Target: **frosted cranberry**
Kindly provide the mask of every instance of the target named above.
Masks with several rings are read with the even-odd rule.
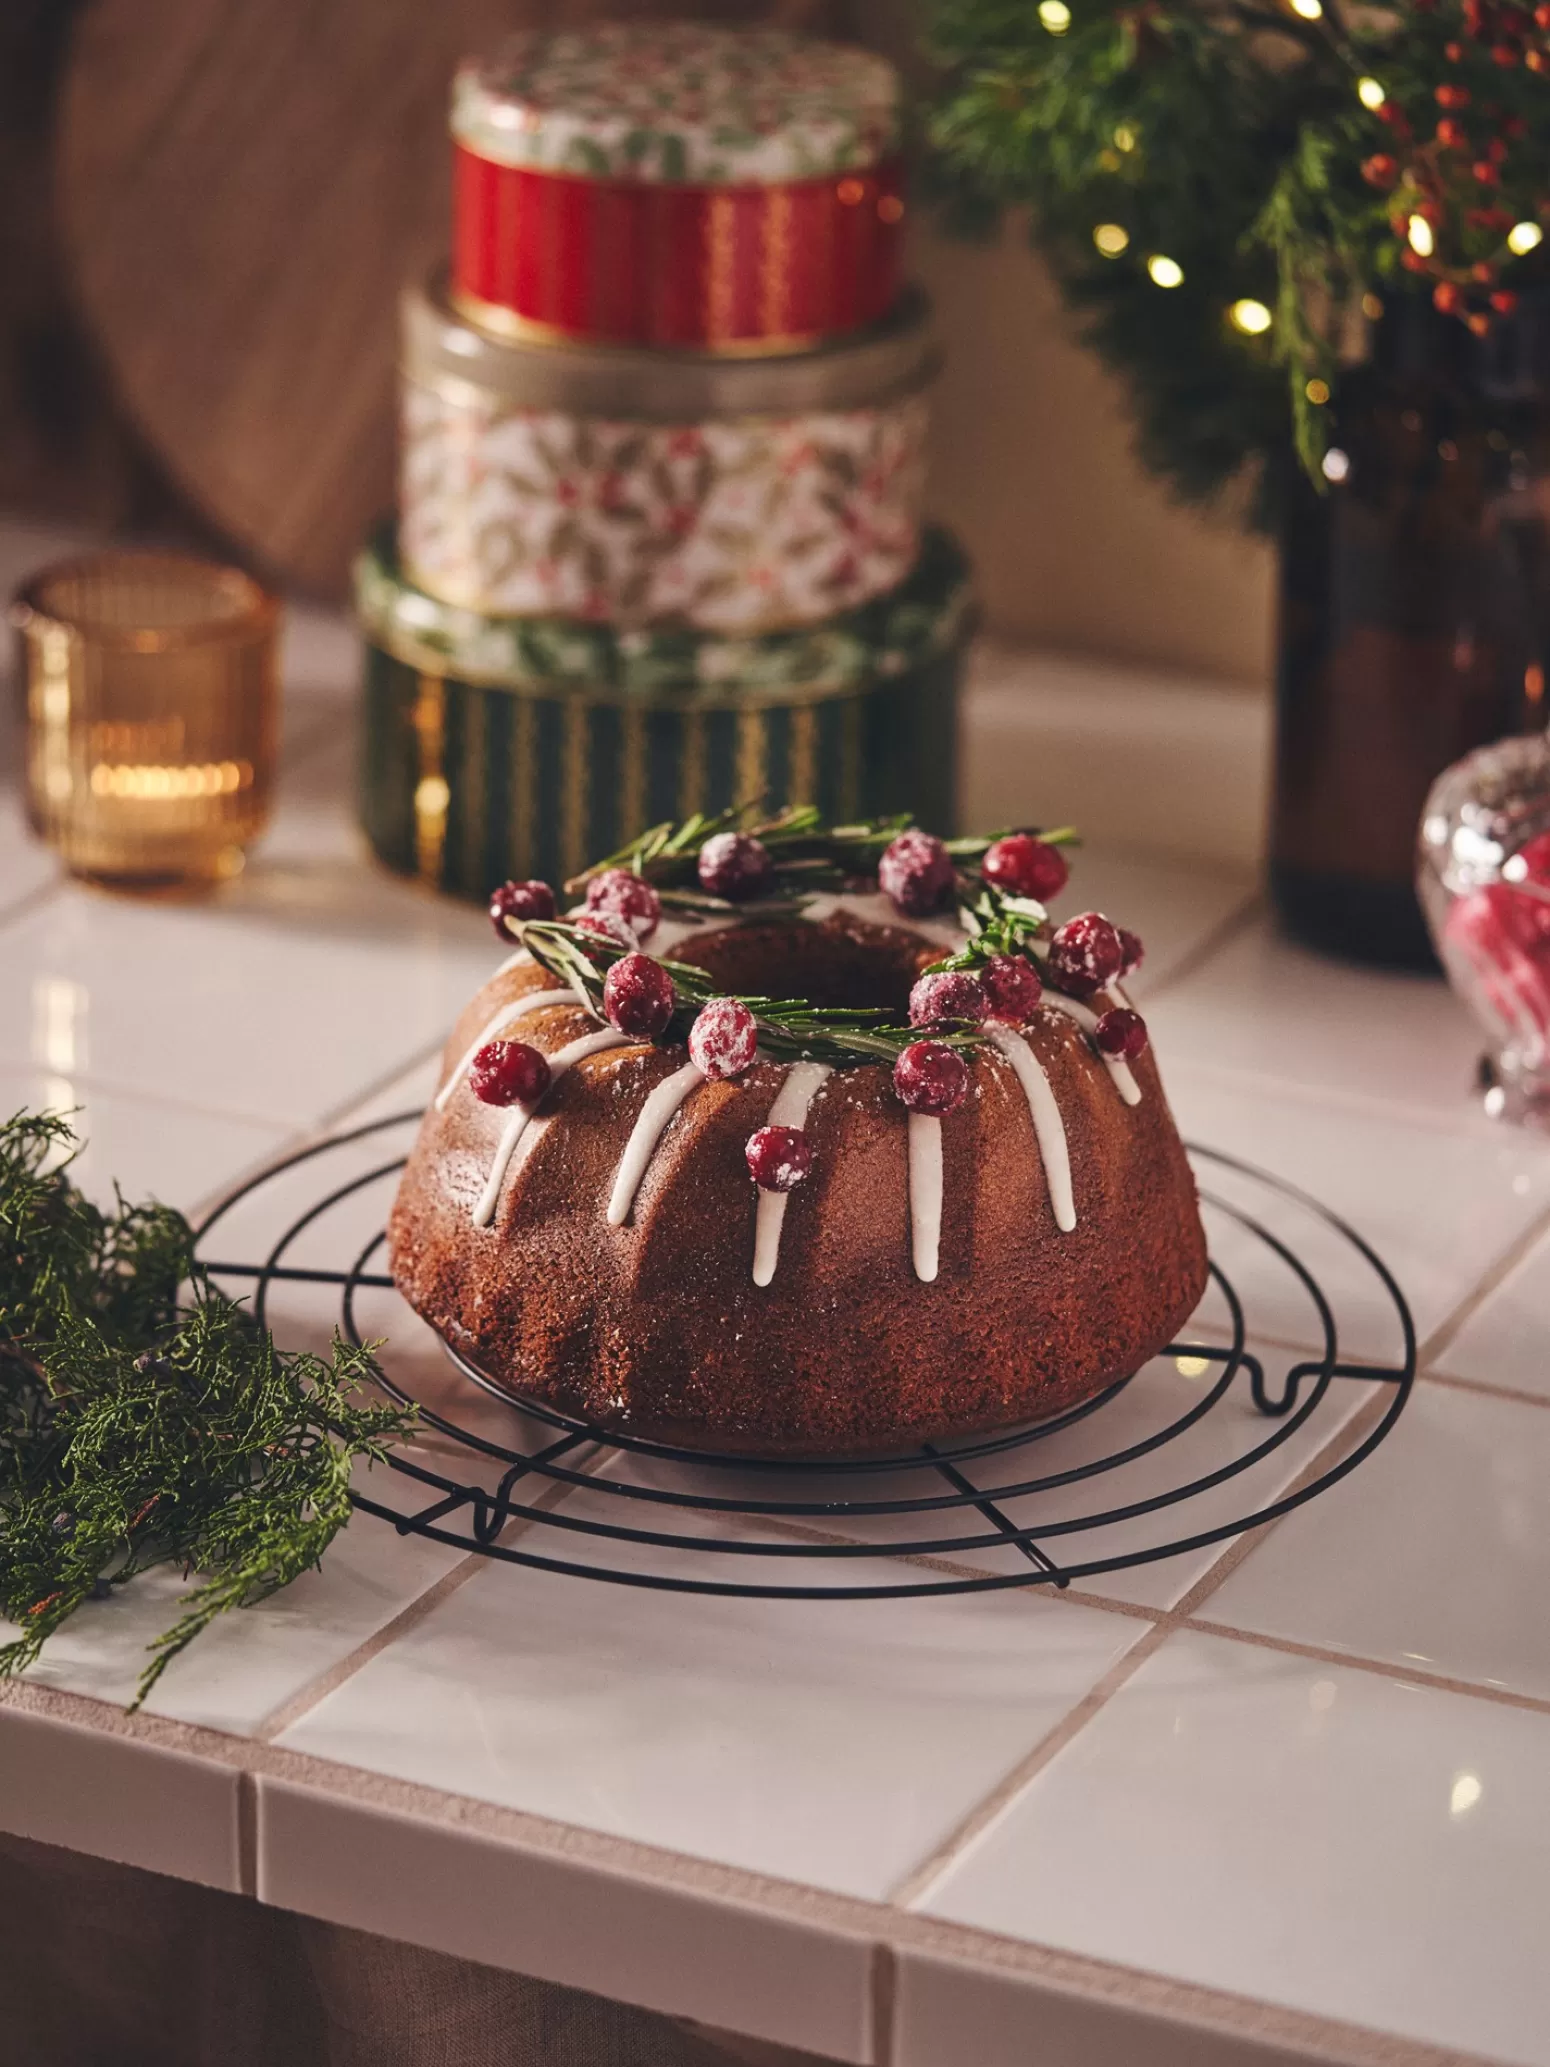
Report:
[[[609,969],[604,983],[603,1000],[605,1015],[617,1030],[634,1038],[653,1039],[664,1030],[673,1014],[675,1000],[673,984],[665,968],[649,956],[636,952],[625,955]]]
[[[688,1045],[691,1060],[708,1078],[719,1079],[734,1076],[749,1067],[754,1060],[758,1036],[757,1024],[751,1011],[739,1001],[731,998],[713,999],[702,1007],[690,1031]]]
[[[573,920],[577,931],[597,941],[629,951],[635,950],[638,944],[637,935],[628,920],[618,913],[600,910],[582,912]]]
[[[469,1081],[474,1094],[485,1104],[504,1106],[535,1103],[550,1086],[552,1075],[548,1060],[540,1050],[521,1042],[497,1040],[487,1044],[476,1053],[469,1071]]]
[[[661,915],[661,900],[655,888],[642,877],[625,868],[613,868],[605,871],[588,882],[585,902],[589,912],[611,914],[626,921],[638,941],[644,941],[656,927]]]
[[[1100,1050],[1109,1057],[1132,1060],[1144,1053],[1148,1045],[1148,1035],[1144,1020],[1138,1013],[1126,1008],[1114,1008],[1103,1013],[1098,1019],[1095,1031],[1095,1040]]]
[[[773,880],[773,862],[768,850],[760,840],[745,832],[723,832],[706,841],[699,854],[697,867],[700,884],[709,894],[732,901],[743,901],[764,895]]]
[[[812,1151],[806,1136],[801,1130],[783,1126],[766,1126],[756,1131],[747,1141],[745,1152],[750,1175],[761,1190],[787,1193],[808,1176],[812,1165]]]
[[[915,827],[898,835],[882,853],[877,871],[880,888],[905,915],[924,916],[940,908],[954,881],[954,863],[941,840]]]
[[[547,883],[536,879],[521,881],[508,881],[492,893],[488,907],[489,915],[497,935],[508,942],[512,937],[505,924],[508,919],[519,922],[554,919],[556,912],[556,903],[553,891]]]
[[[969,1071],[959,1053],[939,1042],[921,1041],[904,1048],[896,1062],[892,1078],[897,1095],[909,1110],[931,1116],[946,1116],[961,1106],[969,1088]]]
[[[1039,973],[1030,960],[1021,955],[995,956],[980,970],[980,980],[989,1002],[990,1016],[1017,1024],[1028,1021],[1041,1002],[1043,986]]]
[[[1129,974],[1141,965],[1145,952],[1142,940],[1134,933],[1122,927],[1116,929],[1121,949],[1122,958],[1119,973],[1121,977]]]
[[[1031,834],[1013,833],[993,843],[982,858],[981,873],[986,881],[1005,893],[1047,903],[1064,888],[1069,878],[1069,868],[1059,849]]]
[[[977,1024],[987,1016],[989,1001],[980,980],[973,974],[961,971],[942,971],[923,975],[915,982],[909,997],[909,1019],[912,1026],[927,1028],[956,1024]]]
[[[1048,957],[1048,972],[1067,992],[1080,997],[1100,989],[1119,977],[1125,955],[1118,931],[1108,919],[1097,913],[1085,913],[1067,921],[1053,932]]]

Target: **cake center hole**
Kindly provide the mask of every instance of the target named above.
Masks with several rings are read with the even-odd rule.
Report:
[[[852,1009],[884,1008],[904,1019],[912,985],[923,968],[940,959],[943,950],[906,932],[845,921],[822,923],[758,923],[706,934],[680,944],[675,956],[702,968],[728,993],[802,999],[818,1007]]]

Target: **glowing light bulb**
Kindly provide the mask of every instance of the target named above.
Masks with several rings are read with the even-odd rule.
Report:
[[[1351,463],[1348,454],[1339,448],[1331,447],[1325,452],[1321,464],[1322,471],[1326,479],[1335,484],[1342,482],[1349,476]]]
[[[1108,258],[1118,257],[1128,248],[1130,241],[1128,232],[1120,225],[1112,223],[1104,223],[1095,227],[1092,240],[1100,254]]]
[[[1210,1368],[1209,1359],[1191,1355],[1181,1355],[1175,1358],[1176,1369],[1179,1375],[1187,1379],[1196,1379],[1204,1375]]]
[[[1120,125],[1113,133],[1113,145],[1122,153],[1130,153],[1136,147],[1136,137],[1134,131],[1127,125]]]
[[[1183,268],[1172,258],[1158,253],[1147,260],[1147,271],[1154,284],[1165,289],[1175,288],[1182,284],[1184,277]]]
[[[1356,88],[1357,95],[1362,105],[1371,110],[1375,111],[1383,105],[1386,99],[1386,95],[1381,83],[1369,76],[1358,80]]]
[[[1315,406],[1326,405],[1330,398],[1330,388],[1326,382],[1318,378],[1313,378],[1308,381],[1305,387],[1305,394],[1308,401]]]
[[[1425,258],[1432,256],[1435,249],[1435,239],[1432,227],[1425,217],[1419,214],[1411,214],[1407,224],[1407,239],[1411,249],[1420,257]]]
[[[1539,225],[1531,221],[1523,221],[1514,225],[1508,233],[1506,240],[1509,250],[1520,257],[1536,249],[1543,240],[1543,233]]]
[[[1253,298],[1243,298],[1233,304],[1229,312],[1231,321],[1237,329],[1248,335],[1260,335],[1270,329],[1273,320],[1271,310],[1262,302]]]
[[[1037,10],[1040,22],[1047,32],[1056,36],[1064,35],[1071,26],[1071,11],[1065,0],[1041,0]]]
[[[1320,0],[1290,0],[1291,9],[1299,18],[1310,21],[1321,19],[1324,10]]]

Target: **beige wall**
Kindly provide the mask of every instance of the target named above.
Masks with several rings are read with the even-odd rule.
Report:
[[[992,629],[1057,650],[1113,657],[1248,685],[1267,681],[1272,557],[1263,542],[1246,536],[1227,519],[1181,508],[1134,460],[1121,389],[1074,340],[1058,295],[1014,224],[994,249],[966,246],[917,227],[912,267],[932,294],[949,360],[936,396],[933,511],[955,528],[973,554]]]

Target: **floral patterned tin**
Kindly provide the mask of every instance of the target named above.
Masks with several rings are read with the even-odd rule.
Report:
[[[677,627],[628,632],[562,620],[490,617],[437,601],[405,579],[388,528],[364,552],[357,566],[357,604],[366,644],[362,821],[380,860],[435,887],[478,898],[508,876],[561,879],[649,824],[762,796],[772,805],[812,801],[832,820],[905,809],[946,828],[954,819],[957,681],[973,615],[965,560],[943,533],[927,532],[918,564],[896,591],[812,629],[728,639]]]
[[[501,335],[619,342],[735,353],[790,351],[871,323],[886,314],[897,294],[901,218],[900,81],[890,64],[865,52],[769,29],[684,22],[607,24],[572,30],[519,32],[494,57],[465,64],[455,79],[451,119],[454,148],[454,301],[485,328]]]
[[[604,347],[548,348],[491,341],[463,321],[439,295],[416,290],[404,297],[402,350],[401,551],[413,581],[440,598],[499,615],[559,615],[629,626],[679,621],[703,630],[743,633],[816,622],[897,587],[919,551],[927,426],[926,388],[938,365],[924,303],[916,296],[876,332],[808,356],[734,362]]]

